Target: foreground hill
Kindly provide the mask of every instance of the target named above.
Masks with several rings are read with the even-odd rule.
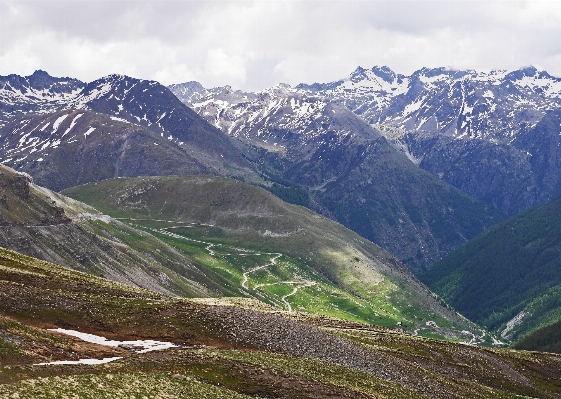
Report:
[[[0,249],[0,396],[25,398],[114,397],[133,393],[138,396],[159,397],[247,398],[251,397],[350,398],[504,398],[522,395],[540,398],[555,397],[559,392],[559,356],[500,349],[486,349],[409,336],[398,332],[326,318],[307,318],[281,312],[248,309],[246,305],[210,305],[132,288]],[[176,346],[167,349],[142,353],[133,347],[109,347],[99,343],[87,343],[61,331],[93,334],[115,340],[160,340]],[[88,359],[116,358],[105,364],[83,364]],[[38,364],[71,359],[82,364]]]
[[[470,319],[482,324],[495,331],[500,332],[504,338],[516,340],[532,331],[561,319],[561,305],[560,301],[561,279],[561,196],[548,203],[526,211],[490,229],[469,242],[440,262],[428,273],[421,278],[425,283]]]
[[[299,310],[330,315],[392,327],[398,326],[411,332],[465,339],[470,335],[473,342],[483,339],[492,342],[491,338],[444,305],[411,274],[408,269],[387,252],[337,223],[316,214],[302,207],[285,203],[264,189],[233,180],[203,176],[171,177],[112,179],[64,190],[64,194],[85,202],[111,216],[145,230],[224,277],[228,286],[237,287],[243,296],[250,296],[285,310]]]

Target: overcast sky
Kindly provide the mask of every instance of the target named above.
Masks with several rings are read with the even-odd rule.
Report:
[[[71,76],[88,82],[112,73],[126,74],[137,78],[154,79],[166,84],[197,80],[207,87],[230,85],[236,89],[259,90],[281,82],[291,84],[335,81],[346,76],[359,66],[370,68],[375,65],[386,65],[399,73],[408,74],[422,67],[449,67],[457,69],[517,69],[531,64],[561,78],[561,1],[364,1],[342,0],[325,1],[267,0],[245,1],[79,1],[50,1],[0,0],[0,74],[30,75],[35,69],[43,69],[55,76]]]

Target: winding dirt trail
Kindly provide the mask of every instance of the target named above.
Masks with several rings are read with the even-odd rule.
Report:
[[[295,295],[300,289],[313,286],[317,284],[316,282],[310,281],[306,281],[304,282],[293,282],[301,285],[295,286],[292,292],[282,297],[281,300],[286,305],[289,312],[292,312],[292,307],[288,301],[285,299],[290,296]],[[287,283],[289,282],[284,282]]]
[[[268,263],[252,268],[244,272],[242,276],[241,287],[245,290],[249,290],[248,284],[249,282],[249,275],[263,269],[277,265],[277,259],[284,255],[281,253],[262,253],[246,249],[229,246],[235,251],[239,251],[239,253],[224,253],[219,255],[224,256],[250,256],[269,255],[271,257]],[[161,228],[151,228],[150,230],[166,235],[172,238],[185,240],[205,245],[205,249],[211,257],[217,256],[216,252],[211,249],[214,247],[222,246],[222,245],[194,239],[173,233],[169,230],[195,226],[212,227],[215,225],[190,223],[172,226]],[[316,282],[308,280],[294,280],[292,281],[279,281],[274,283],[262,284],[256,284],[252,289],[253,291],[265,286],[270,286],[283,284],[296,285],[291,292],[281,297],[280,300],[286,307],[289,312],[292,312],[292,306],[286,299],[294,295],[301,289],[317,285]],[[154,221],[172,223],[177,223],[176,221],[172,221],[156,219],[146,219],[120,218],[120,220],[141,221]]]
[[[259,266],[251,269],[243,273],[243,278],[241,284],[243,288],[248,289],[249,289],[247,285],[248,281],[248,273],[252,273],[270,266],[272,266],[276,265],[276,259],[283,255],[279,253],[275,253],[277,254],[266,254],[269,255],[273,255],[275,256],[271,257],[270,262],[264,265]],[[256,288],[258,287],[254,287],[254,291]]]

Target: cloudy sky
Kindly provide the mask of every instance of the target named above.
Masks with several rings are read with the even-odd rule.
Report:
[[[89,81],[111,73],[120,73],[139,78],[154,79],[166,84],[197,80],[207,87],[227,85],[246,90],[259,90],[281,82],[292,84],[335,81],[347,75],[359,66],[369,68],[375,65],[387,65],[398,73],[408,74],[419,68],[444,66],[459,69],[513,69],[533,65],[561,78],[561,1],[410,1],[362,0],[303,1],[295,0],[216,1],[130,1],[124,0],[88,1],[74,0],[8,1],[0,0],[0,74],[30,75],[35,69],[43,69],[55,76],[69,76]]]

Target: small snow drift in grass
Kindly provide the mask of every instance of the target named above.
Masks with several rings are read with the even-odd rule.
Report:
[[[150,340],[122,341],[108,340],[104,337],[99,336],[92,334],[84,333],[73,330],[68,330],[59,328],[57,329],[50,329],[50,331],[66,334],[76,337],[84,341],[105,346],[134,348],[139,353],[144,353],[156,350],[162,350],[177,347],[174,343]]]
[[[113,347],[121,347],[133,349],[138,353],[144,353],[157,350],[162,350],[177,347],[174,343],[150,340],[123,341],[109,340],[103,337],[92,334],[84,333],[77,331],[58,328],[48,330],[76,337],[86,342]],[[110,362],[116,360],[121,359],[121,357],[111,357],[113,358],[95,359],[82,359],[75,361],[59,361],[44,363],[40,363],[35,365],[78,364],[101,364]]]
[[[107,363],[123,358],[121,357],[110,357],[112,358],[94,359],[83,359],[75,361],[59,361],[42,363],[34,364],[38,366],[45,365],[68,365],[85,364],[94,365]]]

